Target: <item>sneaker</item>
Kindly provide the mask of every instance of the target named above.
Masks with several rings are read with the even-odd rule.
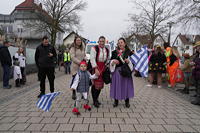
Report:
[[[162,86],[158,86],[159,89],[163,87]]]
[[[5,89],[11,89],[13,87],[10,85],[7,86],[2,88]]]
[[[85,110],[91,111],[91,107],[87,104],[85,104],[84,107]]]
[[[80,112],[79,111],[75,106],[72,111],[75,115],[80,115]]]
[[[152,87],[152,85],[150,84],[145,85],[148,87]]]
[[[94,107],[99,108],[99,104],[96,102],[93,103]]]
[[[172,88],[173,87],[169,84],[168,83],[168,88]]]

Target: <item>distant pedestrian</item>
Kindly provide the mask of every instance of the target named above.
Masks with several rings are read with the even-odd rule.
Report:
[[[21,83],[20,82],[22,78],[22,76],[20,66],[20,62],[19,61],[15,61],[14,64],[14,70],[13,75],[15,83],[16,88],[17,87],[20,87]]]
[[[57,56],[55,48],[49,44],[49,41],[47,36],[44,36],[42,40],[42,44],[37,47],[36,50],[35,55],[35,59],[36,65],[37,65],[39,69],[40,87],[40,91],[41,91],[37,98],[39,98],[44,95],[45,95],[45,81],[47,75],[49,81],[50,87],[50,92],[53,93],[54,91],[54,86],[55,72],[55,68],[57,60]]]
[[[72,63],[71,67],[72,69],[71,68],[72,78],[72,83],[74,79],[75,78],[75,74],[76,74],[79,68],[79,65],[82,60],[85,59],[85,45],[84,45],[82,40],[81,37],[77,37],[79,36],[75,37],[74,41],[70,50],[70,52]],[[76,98],[76,93],[74,89],[72,92],[72,99],[75,100]]]
[[[22,79],[20,80],[20,84],[24,85],[26,82],[25,70],[26,64],[26,58],[24,53],[24,49],[21,47],[20,46],[18,50],[15,54],[13,58],[15,60],[13,61],[18,61],[19,62],[20,70],[21,68]]]
[[[73,110],[71,111],[75,114],[78,115],[80,114],[79,109],[80,105],[79,105],[82,98],[83,97],[84,102],[84,106],[82,107],[86,110],[89,110],[90,112],[91,108],[89,105],[88,95],[91,79],[95,79],[98,78],[95,74],[91,75],[87,69],[87,65],[86,61],[82,61],[80,64],[80,67],[76,74],[73,82],[71,86],[71,89],[76,91],[76,99]]]
[[[112,52],[111,60],[110,64],[110,68],[112,75],[112,81],[110,87],[110,95],[114,100],[114,102],[113,107],[117,107],[118,105],[119,100],[125,100],[125,105],[128,109],[130,106],[129,99],[133,97],[134,95],[134,89],[132,76],[129,77],[129,76],[125,76],[121,74],[123,65],[126,63],[127,63],[128,67],[129,70],[130,68],[130,75],[133,71],[133,65],[131,61],[130,61],[128,57],[132,55],[132,53],[129,49],[124,38],[120,38],[118,41],[118,45],[117,49]]]
[[[60,50],[59,49],[58,56],[58,62],[59,72],[60,70],[60,69],[63,64],[63,52]]]
[[[71,74],[71,54],[69,53],[69,49],[66,49],[63,55],[64,55],[64,59],[65,73],[67,74]]]
[[[10,89],[11,87],[11,85],[9,85],[10,74],[10,70],[12,65],[12,61],[10,53],[8,49],[8,47],[12,44],[8,41],[5,41],[3,45],[3,46],[0,47],[0,60],[3,70],[3,88],[6,89]]]

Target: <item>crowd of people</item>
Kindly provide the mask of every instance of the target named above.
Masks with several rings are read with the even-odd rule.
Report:
[[[38,78],[40,82],[40,93],[37,98],[41,98],[45,93],[45,79],[48,78],[50,86],[50,91],[52,94],[55,90],[54,86],[55,74],[55,66],[60,66],[62,62],[65,67],[65,74],[72,74],[71,81],[65,81],[70,83],[70,87],[72,91],[72,98],[75,102],[72,112],[76,114],[80,114],[79,109],[79,103],[82,98],[85,101],[84,108],[91,111],[88,98],[90,85],[91,87],[91,94],[94,107],[99,108],[101,105],[99,98],[101,91],[104,87],[104,83],[110,83],[110,97],[114,100],[113,107],[117,107],[119,103],[119,100],[124,100],[126,109],[130,107],[130,98],[134,98],[134,86],[132,74],[134,71],[134,66],[129,58],[135,52],[130,50],[124,38],[119,39],[115,50],[111,52],[105,47],[106,39],[104,36],[100,36],[98,40],[98,45],[91,48],[90,55],[90,60],[86,62],[85,47],[81,37],[75,37],[74,41],[70,49],[66,49],[63,54],[60,50],[57,55],[56,49],[50,44],[47,36],[44,36],[40,45],[36,48],[35,57],[36,66],[38,67]],[[165,76],[168,82],[168,87],[175,88],[177,82],[182,82],[185,84],[185,88],[181,92],[185,94],[189,94],[189,89],[192,83],[196,88],[196,99],[190,103],[197,105],[200,105],[200,41],[194,46],[195,52],[193,56],[191,56],[187,53],[180,55],[176,47],[172,47],[167,43],[165,43],[163,48],[160,46],[154,46],[154,48],[148,51],[149,55],[148,61],[149,63],[149,82],[148,87],[152,87],[156,83],[158,88],[162,88],[162,80]],[[0,57],[3,70],[3,88],[8,89],[12,87],[9,83],[10,68],[13,62],[14,68],[14,78],[17,88],[26,83],[25,69],[26,65],[26,58],[24,53],[24,49],[20,47],[13,57],[13,61],[9,52],[8,48],[11,44],[7,41],[5,41],[3,46],[0,47]],[[104,76],[109,68],[110,81],[109,78]],[[140,75],[137,71],[135,74]]]
[[[180,90],[181,92],[185,94],[189,94],[190,89],[189,89],[192,84],[196,87],[196,91],[195,100],[190,103],[197,105],[200,105],[200,42],[197,42],[195,46],[194,47],[194,55],[190,56],[189,53],[183,53],[183,55],[180,55],[177,49],[177,47],[173,46],[172,47],[167,43],[165,43],[163,48],[160,47],[162,46],[155,46],[153,50],[149,50],[149,84],[147,84],[148,88],[153,86],[153,84],[157,84],[157,87],[160,88],[162,87],[162,80],[165,79],[168,81],[168,87],[171,88],[175,88],[176,90],[176,84],[181,82],[185,85],[184,89]]]

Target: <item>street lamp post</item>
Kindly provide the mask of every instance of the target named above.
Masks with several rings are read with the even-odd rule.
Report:
[[[171,31],[172,25],[175,23],[173,22],[168,22],[167,24],[169,25],[169,29],[168,42],[170,44],[171,35]]]

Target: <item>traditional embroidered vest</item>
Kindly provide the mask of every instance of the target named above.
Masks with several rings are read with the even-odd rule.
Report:
[[[90,76],[88,72],[86,71],[80,71],[76,74],[79,74],[79,83],[77,88],[77,92],[83,93],[84,92],[88,92],[89,90],[90,85],[89,87],[90,80],[90,77],[88,76]]]

